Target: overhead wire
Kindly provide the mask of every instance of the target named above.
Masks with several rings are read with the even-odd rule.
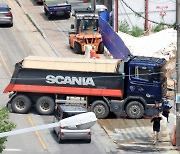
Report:
[[[92,77],[93,78],[100,78],[113,77],[123,77],[121,76],[125,77],[124,76],[128,77],[135,76],[136,74],[126,75],[121,75],[123,74],[117,75],[119,73],[116,73],[115,76],[114,75],[100,76],[85,76],[84,78]],[[11,78],[6,78],[0,77],[0,79],[4,79],[19,80],[30,80],[28,81],[35,80],[44,80],[47,78],[37,78],[39,77],[35,78],[37,77],[33,78],[34,77],[28,78],[21,78],[23,77],[19,78],[13,78],[15,77]],[[163,72],[149,73],[142,73],[138,74],[139,75],[139,76],[148,75],[164,74],[165,74],[164,70]]]
[[[127,13],[124,7],[124,6],[121,1],[120,2],[122,5],[124,11],[127,17],[128,18],[131,25],[132,27],[133,25],[130,18]]]

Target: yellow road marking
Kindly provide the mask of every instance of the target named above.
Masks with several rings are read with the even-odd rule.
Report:
[[[38,131],[35,131],[35,133],[37,136],[44,150],[47,150],[47,148],[39,133]],[[29,115],[27,115],[27,117],[29,121],[32,126],[36,126],[35,125],[33,121]]]

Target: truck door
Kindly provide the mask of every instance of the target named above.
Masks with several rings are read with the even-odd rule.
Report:
[[[157,86],[153,79],[153,67],[141,66],[133,66],[131,67],[130,68],[128,86],[127,90],[127,94],[131,96],[142,97],[148,102],[150,103],[154,103],[154,101],[158,92],[158,84]]]

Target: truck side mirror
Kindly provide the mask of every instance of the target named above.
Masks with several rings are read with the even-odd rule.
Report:
[[[71,29],[74,29],[74,24],[71,24]]]

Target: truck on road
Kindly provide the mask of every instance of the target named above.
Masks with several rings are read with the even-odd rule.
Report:
[[[44,0],[44,11],[45,15],[49,18],[47,19],[52,19],[53,16],[65,16],[67,19],[70,18],[71,10],[71,4],[69,4],[67,0]]]
[[[135,56],[128,57],[126,60],[110,59],[85,59],[46,57],[29,56],[25,58],[20,62],[15,65],[15,69],[10,82],[5,89],[3,93],[9,93],[9,98],[8,106],[11,107],[14,112],[19,113],[27,113],[33,105],[39,114],[53,114],[56,100],[65,100],[69,97],[82,97],[86,104],[87,109],[95,113],[98,118],[106,118],[110,112],[116,112],[125,111],[128,117],[136,119],[142,117],[145,111],[151,107],[160,106],[163,102],[163,98],[166,94],[167,88],[167,81],[165,73],[165,59],[149,57]]]

